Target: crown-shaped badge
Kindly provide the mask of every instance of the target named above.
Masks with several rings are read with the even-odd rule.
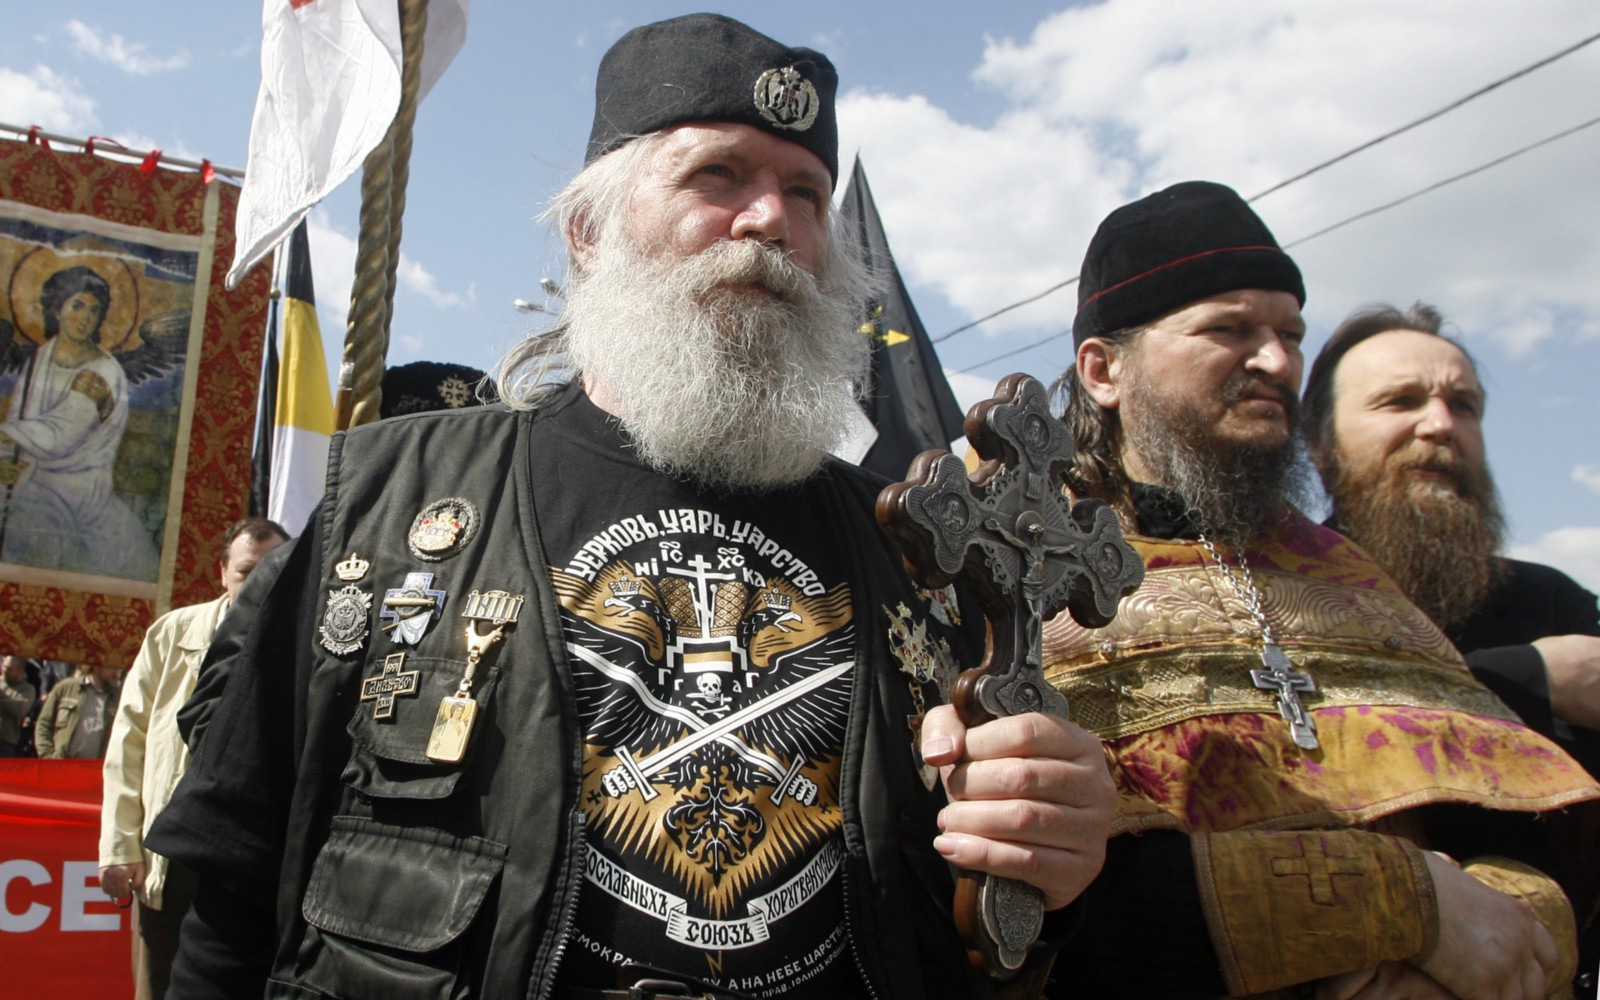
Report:
[[[762,592],[762,601],[766,608],[774,610],[785,611],[790,610],[792,597],[774,590]]]
[[[641,592],[641,582],[635,578],[625,578],[610,582],[609,586],[613,594],[618,597],[635,596]]]
[[[347,581],[357,581],[364,577],[370,568],[370,563],[353,551],[348,558],[336,564],[336,573],[340,580]]]

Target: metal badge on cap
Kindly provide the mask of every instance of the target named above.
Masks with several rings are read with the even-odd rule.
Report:
[[[413,555],[426,561],[438,561],[453,555],[465,546],[475,534],[480,520],[478,509],[471,501],[458,497],[448,497],[429,503],[416,517],[408,535],[408,545]]]
[[[780,128],[804,132],[813,125],[818,115],[821,103],[815,86],[793,66],[765,70],[756,81],[753,94],[756,107],[764,119]]]
[[[454,375],[450,375],[443,379],[435,389],[439,397],[449,408],[458,408],[466,406],[471,400],[472,396],[471,387],[462,379]]]

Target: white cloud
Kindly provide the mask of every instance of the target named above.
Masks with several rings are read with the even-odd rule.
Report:
[[[972,82],[1001,96],[1009,109],[990,123],[959,122],[918,95],[849,92],[840,104],[842,150],[860,150],[900,264],[913,282],[936,288],[969,315],[986,313],[1075,274],[1095,224],[1117,205],[1181,179],[1206,178],[1229,183],[1246,196],[1428,112],[1600,29],[1600,11],[1585,0],[1533,0],[1513,6],[1494,0],[1305,0],[1289,6],[1249,0],[1177,5],[1165,0],[1110,0],[1048,16],[1026,39],[991,39]],[[1589,221],[1600,216],[1600,190],[1591,181],[1600,130],[1595,128],[1294,250],[1306,274],[1312,324],[1329,328],[1356,305],[1375,300],[1440,302],[1469,338],[1494,338],[1514,354],[1526,354],[1563,331],[1594,337],[1600,308],[1600,250]],[[1507,85],[1462,109],[1260,201],[1257,209],[1285,243],[1577,124],[1586,117],[1570,96],[1595,90],[1600,50],[1587,49]],[[1070,288],[985,325],[986,333],[1068,324],[1076,299]]]
[[[159,58],[150,54],[143,43],[129,42],[116,33],[108,36],[78,20],[70,20],[66,27],[78,52],[98,61],[112,66],[132,75],[144,75],[181,69],[188,65],[189,56],[186,51],[167,58]]]
[[[1600,527],[1575,526],[1562,528],[1546,533],[1531,544],[1512,547],[1509,554],[1515,558],[1547,564],[1560,569],[1592,591],[1600,592]]]
[[[422,264],[402,253],[397,273],[397,279],[400,286],[427,299],[436,307],[443,308],[460,306],[463,300],[461,294],[439,290],[437,278]]]
[[[1600,465],[1588,464],[1579,464],[1572,470],[1572,479],[1595,493],[1600,494]]]
[[[84,91],[80,81],[59,74],[44,65],[38,65],[28,74],[0,67],[0,107],[6,108],[6,118],[18,124],[39,125],[43,130],[72,135],[86,134],[98,126],[95,100]]]
[[[308,217],[308,231],[318,316],[331,371],[336,374],[343,347],[354,279],[357,245],[356,237],[336,228],[327,210],[318,206]],[[475,290],[470,288],[466,294],[441,291],[436,277],[422,264],[402,254],[397,276],[401,290],[420,296],[436,308],[458,308],[475,297]],[[425,340],[417,335],[400,333],[391,327],[390,360],[416,360],[424,354]],[[404,302],[396,310],[402,314],[399,323],[406,323]]]

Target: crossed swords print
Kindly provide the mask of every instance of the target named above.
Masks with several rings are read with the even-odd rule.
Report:
[[[744,724],[825,685],[852,670],[854,661],[844,661],[822,670],[714,723],[707,723],[692,713],[658,699],[633,672],[615,665],[589,649],[568,642],[568,651],[612,680],[631,688],[655,714],[677,720],[696,732],[639,761],[625,745],[615,751],[619,764],[602,775],[602,788],[613,797],[621,797],[636,788],[646,802],[659,796],[649,778],[711,742],[722,743],[775,779],[770,801],[778,805],[787,796],[809,806],[815,803],[818,791],[814,782],[798,773],[805,763],[804,755],[798,755],[788,767],[771,755],[751,747],[733,734]]]

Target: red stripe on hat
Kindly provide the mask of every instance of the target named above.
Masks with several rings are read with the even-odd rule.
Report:
[[[1078,313],[1100,298],[1106,295],[1166,270],[1197,260],[1221,253],[1267,250],[1283,254],[1281,247],[1270,245],[1251,245],[1213,249],[1183,257],[1151,269],[1122,281],[1098,292],[1081,304]]]

